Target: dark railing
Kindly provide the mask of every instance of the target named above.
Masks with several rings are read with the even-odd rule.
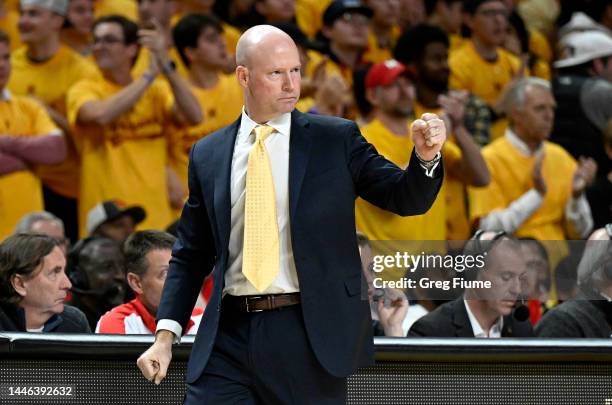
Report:
[[[565,404],[612,405],[612,340],[586,339],[450,339],[376,338],[376,365],[359,370],[348,382],[348,404]],[[193,341],[193,337],[185,337],[173,350],[173,360],[167,379],[158,387],[143,379],[134,361],[153,341],[152,336],[30,334],[0,332],[0,404],[181,404],[184,388],[183,376]]]

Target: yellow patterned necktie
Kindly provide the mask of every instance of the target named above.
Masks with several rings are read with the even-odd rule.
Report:
[[[249,154],[246,179],[246,186],[243,255],[242,271],[247,280],[261,293],[269,287],[279,273],[280,261],[280,251],[279,234],[276,211],[276,204],[274,184],[270,161],[263,141],[275,130],[271,126],[263,125],[254,128],[256,140]]]

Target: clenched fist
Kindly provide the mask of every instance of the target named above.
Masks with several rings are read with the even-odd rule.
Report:
[[[413,122],[411,128],[413,142],[417,153],[423,160],[428,161],[434,159],[435,157],[441,149],[446,139],[446,128],[444,122],[436,114],[430,113],[424,113],[421,117]]]
[[[173,333],[163,330],[158,333],[154,344],[137,359],[137,364],[143,375],[146,379],[159,385],[166,376],[172,356],[172,347]]]

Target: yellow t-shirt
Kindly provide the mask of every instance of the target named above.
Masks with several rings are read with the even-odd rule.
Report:
[[[240,115],[243,102],[243,92],[234,75],[221,75],[217,86],[211,89],[203,89],[191,85],[191,91],[200,103],[204,116],[203,121],[198,125],[185,128],[172,126],[171,134],[170,155],[171,165],[179,176],[185,188],[187,188],[187,173],[189,153],[192,145],[201,138],[235,121]]]
[[[398,39],[401,34],[401,29],[397,26],[393,26],[391,30],[391,46],[388,48],[381,48],[377,40],[376,36],[372,30],[369,31],[368,38],[368,46],[366,51],[363,56],[363,59],[368,62],[375,64],[376,63],[385,61],[393,58],[392,51]]]
[[[139,21],[138,14],[138,10],[137,1],[133,0],[95,0],[94,5],[94,13],[96,18],[111,15],[121,15],[135,22]]]
[[[61,45],[55,55],[47,61],[42,63],[32,63],[27,56],[27,47],[22,47],[11,54],[12,70],[8,88],[14,95],[30,95],[39,98],[62,115],[66,116],[66,95],[69,89],[73,84],[82,79],[99,77],[99,72],[96,67],[70,48]],[[61,164],[40,166],[37,170],[44,184],[57,193],[67,197],[77,198],[79,179],[79,166],[72,138],[67,135],[66,140],[68,151],[66,159]]]
[[[316,34],[322,27],[322,17],[327,7],[331,4],[332,0],[296,0],[295,7],[295,15],[297,23],[301,30],[309,37],[314,38]]]
[[[468,210],[466,205],[467,195],[465,184],[461,179],[454,175],[455,168],[462,156],[460,149],[456,144],[452,135],[448,137],[445,149],[445,174],[444,183],[446,187],[446,238],[449,240],[465,240],[469,239],[471,230],[468,215]],[[429,109],[415,101],[414,111],[416,117],[421,117],[422,113],[429,112],[440,115],[444,109]]]
[[[482,149],[482,153],[491,174],[491,181],[489,186],[480,188],[469,188],[470,210],[470,219],[474,221],[496,210],[505,209],[513,202],[533,187],[532,174],[535,157],[524,155],[508,141],[507,137],[501,137]],[[544,142],[544,149],[545,157],[543,162],[542,173],[547,185],[547,191],[543,203],[537,211],[521,225],[515,233],[516,237],[530,237],[542,240],[564,240],[566,237],[564,219],[564,212],[567,201],[571,198],[572,182],[573,175],[576,168],[576,161],[560,146],[550,142]]]
[[[449,59],[449,65],[451,70],[451,74],[449,80],[449,86],[454,89],[464,89],[481,98],[490,105],[493,105],[501,94],[505,86],[518,74],[521,64],[520,60],[504,49],[498,48],[498,57],[496,61],[492,63],[482,59],[476,51],[472,41],[466,41],[465,45],[450,54]]]
[[[372,240],[405,241],[409,240],[424,241],[446,240],[446,189],[445,180],[435,202],[427,213],[422,215],[403,217],[381,209],[360,198],[356,202],[356,227]],[[380,154],[400,167],[404,168],[408,165],[414,145],[410,136],[397,136],[390,131],[377,119],[375,119],[361,129],[363,135],[377,150]],[[444,162],[448,162],[451,166],[460,159],[461,153],[456,145],[446,143],[443,150]]]
[[[470,42],[468,40],[462,36],[457,34],[450,34],[449,37],[450,46],[449,47],[449,52],[452,52],[457,50],[463,46],[466,42]]]
[[[341,65],[335,62],[328,58],[325,65],[325,72],[328,77],[334,74],[336,74],[343,78],[350,87],[352,87],[353,79],[353,73],[351,69]],[[314,71],[317,66],[321,62],[325,55],[313,50],[308,50],[309,61],[305,71],[308,77],[313,77]]]
[[[42,186],[39,178],[31,170],[23,170],[0,176],[0,241],[12,233],[20,218],[33,211],[43,210]],[[5,100],[0,100],[0,134],[7,136],[28,137],[46,135],[59,130],[52,121],[42,106],[30,98],[17,96],[12,96]]]
[[[172,94],[165,81],[155,81],[132,108],[109,125],[102,127],[94,125],[82,125],[77,123],[78,110],[86,103],[95,100],[104,100],[121,90],[122,86],[101,79],[80,81],[68,93],[68,117],[77,141],[82,163],[81,190],[79,201],[79,216],[81,227],[81,235],[85,234],[85,221],[88,211],[99,202],[112,199],[118,199],[129,205],[140,205],[146,210],[147,218],[140,224],[139,229],[164,229],[171,221],[171,213],[167,189],[166,170],[168,162],[168,145],[164,125],[168,122],[173,103]]]
[[[5,4],[5,12],[4,16],[0,17],[0,29],[8,35],[10,39],[10,47],[11,51],[18,49],[22,44],[20,37],[19,31],[17,26],[19,17],[19,13],[13,9],[8,8]]]
[[[547,38],[540,31],[533,29],[529,29],[529,42],[528,47],[530,52],[531,52],[539,58],[548,63],[552,62],[553,56],[552,50]]]

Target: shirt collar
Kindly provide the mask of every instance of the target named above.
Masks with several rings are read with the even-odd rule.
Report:
[[[509,143],[513,146],[522,154],[526,156],[533,156],[542,150],[543,146],[543,141],[540,145],[536,151],[532,152],[526,143],[520,139],[516,133],[509,127],[505,131],[505,136]]]
[[[503,326],[503,317],[500,316],[497,322],[494,323],[490,329],[488,334],[483,330],[479,322],[475,316],[472,312],[468,304],[467,300],[463,299],[464,303],[468,316],[475,338],[490,338],[501,337],[501,333]]]
[[[289,136],[290,132],[291,120],[291,113],[284,113],[278,117],[265,123],[265,124],[270,126],[274,128],[275,132],[284,135]],[[241,139],[238,141],[247,141],[251,133],[256,126],[261,125],[251,119],[246,112],[245,108],[243,106],[241,117],[240,128]]]

